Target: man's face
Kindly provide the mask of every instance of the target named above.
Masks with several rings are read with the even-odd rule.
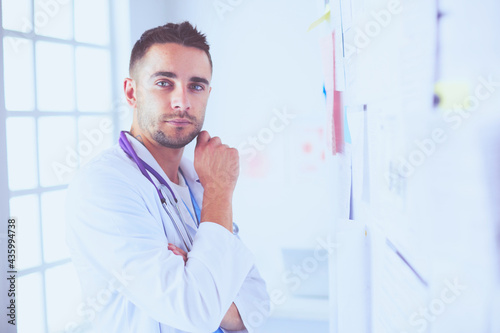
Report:
[[[148,135],[153,140],[166,147],[173,148],[182,148],[194,139],[202,129],[208,99],[210,92],[211,68],[208,57],[203,50],[191,47],[187,47],[174,43],[154,44],[136,65],[132,74],[136,84],[136,101],[137,122],[142,131]]]

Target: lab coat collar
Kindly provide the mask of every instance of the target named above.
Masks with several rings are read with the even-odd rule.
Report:
[[[187,158],[183,156],[180,163],[180,167],[187,182],[198,204],[201,206],[203,194],[203,188],[199,182],[198,183],[199,178],[196,173],[194,169],[193,162]],[[161,167],[148,149],[138,140],[129,133],[126,133],[127,138],[131,144],[138,157],[148,164],[155,170],[170,184],[172,183]]]

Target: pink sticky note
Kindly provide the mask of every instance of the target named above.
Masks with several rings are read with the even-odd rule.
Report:
[[[335,90],[335,33],[332,33],[321,41],[321,48],[324,72],[326,96],[326,106],[328,114],[329,124],[327,128],[328,130],[328,144],[331,148],[332,154],[342,153],[344,149],[343,120],[343,112],[342,93]]]

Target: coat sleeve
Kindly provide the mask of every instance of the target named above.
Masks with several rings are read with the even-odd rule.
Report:
[[[246,329],[241,331],[232,331],[224,330],[225,332],[232,333],[250,333],[254,332],[266,321],[270,314],[270,299],[266,289],[265,281],[261,277],[255,265],[253,266],[240,289],[234,302],[239,312]]]
[[[118,272],[122,272],[130,277],[130,281],[120,291],[127,299],[157,321],[180,330],[192,332],[216,331],[227,310],[237,295],[253,266],[253,256],[240,240],[227,230],[216,223],[206,222],[201,224],[197,233],[186,265],[181,257],[168,250],[168,241],[165,236],[162,225],[149,210],[153,208],[147,205],[140,187],[133,186],[133,181],[118,173],[105,172],[97,168],[90,168],[79,176],[69,188],[67,200],[67,241],[72,252],[96,271],[100,278],[110,280]]]

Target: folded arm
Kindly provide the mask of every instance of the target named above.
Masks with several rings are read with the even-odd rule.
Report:
[[[234,302],[233,302],[223,318],[220,326],[225,329],[231,331],[237,331],[244,330],[245,326],[241,318],[239,311]],[[187,262],[188,256],[186,252],[180,248],[177,247],[173,244],[169,244],[168,249],[172,251],[173,253],[182,257],[185,263]]]

